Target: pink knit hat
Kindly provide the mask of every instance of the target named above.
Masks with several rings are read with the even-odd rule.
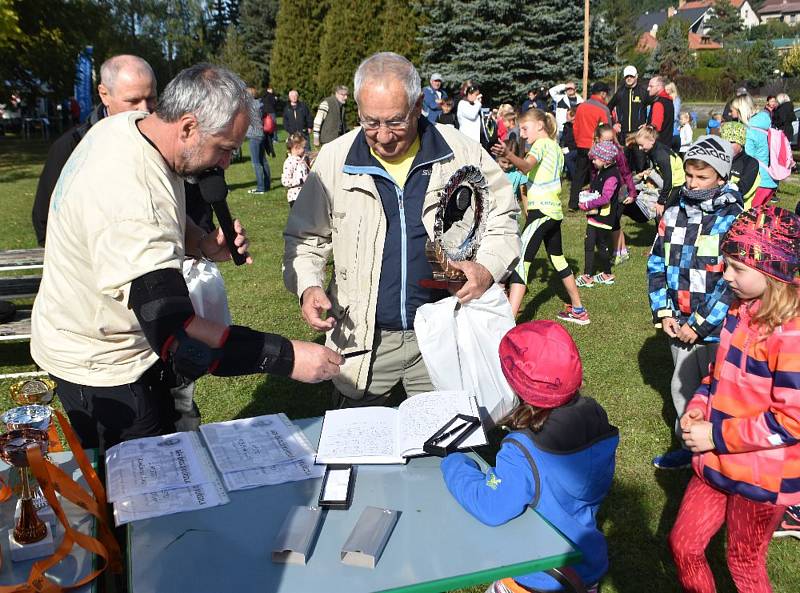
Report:
[[[569,333],[558,323],[544,320],[524,323],[510,330],[501,341],[499,349],[502,370],[509,384],[518,396],[527,403],[542,408],[556,408],[571,401],[582,383],[582,365],[578,349]]]
[[[615,162],[618,152],[617,145],[612,141],[602,141],[594,143],[588,154],[590,159],[597,158],[607,163],[611,163]]]

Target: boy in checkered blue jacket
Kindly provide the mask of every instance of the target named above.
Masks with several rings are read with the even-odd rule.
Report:
[[[648,261],[648,292],[655,326],[662,329],[669,339],[674,368],[671,383],[671,393],[677,416],[674,430],[680,440],[681,434],[678,421],[715,358],[722,323],[734,297],[723,278],[723,260],[720,249],[721,240],[742,209],[743,198],[735,186],[727,185],[734,153],[729,142],[717,136],[701,136],[687,150],[684,157],[685,184],[681,189],[679,200],[665,210]],[[684,447],[653,458],[653,464],[660,469],[677,469],[689,467],[692,453]]]

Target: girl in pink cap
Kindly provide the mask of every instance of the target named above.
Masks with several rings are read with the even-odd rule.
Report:
[[[501,525],[524,513],[529,505],[565,535],[583,554],[580,562],[556,575],[552,571],[532,573],[496,581],[486,593],[512,593],[562,591],[568,581],[582,586],[590,593],[597,593],[599,581],[608,569],[607,541],[595,522],[598,509],[608,492],[613,478],[616,448],[619,440],[617,428],[609,424],[606,412],[596,401],[579,393],[582,380],[582,363],[575,343],[563,327],[553,321],[534,321],[519,325],[508,332],[501,341],[499,351],[503,373],[521,401],[502,423],[512,432],[504,439],[494,467],[484,473],[473,459],[461,453],[449,454],[442,462],[441,467],[447,487],[459,503],[478,520],[490,526]]]

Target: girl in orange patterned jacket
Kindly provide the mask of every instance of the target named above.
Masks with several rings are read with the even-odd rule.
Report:
[[[773,531],[790,505],[800,504],[800,217],[776,206],[763,206],[741,213],[721,243],[726,265],[724,276],[736,297],[722,329],[716,360],[709,375],[688,406],[680,422],[685,443],[693,453],[694,475],[688,485],[669,542],[678,570],[679,582],[686,592],[711,593],[717,590],[704,551],[711,537],[727,522],[727,564],[739,592],[768,593],[772,591],[766,569],[766,553]]]

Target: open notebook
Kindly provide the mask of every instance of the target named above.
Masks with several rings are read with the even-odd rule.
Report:
[[[479,408],[475,397],[463,391],[435,391],[415,395],[404,401],[398,408],[376,407],[353,408],[327,411],[325,415],[316,458],[316,464],[384,464],[405,463],[407,457],[424,454],[423,443],[458,413],[480,418]],[[481,426],[465,440],[460,448],[467,448],[486,444],[486,436]]]

